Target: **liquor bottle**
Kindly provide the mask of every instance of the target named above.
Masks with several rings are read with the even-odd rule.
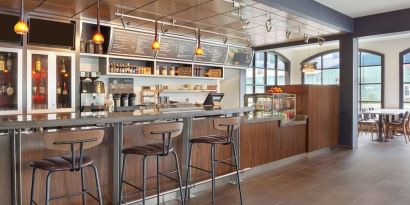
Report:
[[[112,63],[111,61],[110,66],[109,72],[112,73],[116,72],[115,71],[114,69],[115,69],[114,65],[115,66],[113,62]]]
[[[4,81],[4,78],[3,80],[0,88],[1,92],[1,95],[6,95],[7,89],[6,85]]]
[[[11,81],[8,85],[8,86],[6,90],[8,96],[10,96],[14,94],[14,88],[12,86]]]
[[[62,73],[66,73],[66,67],[64,58],[62,58],[61,64],[61,68],[60,72]]]
[[[35,72],[38,73],[41,71],[41,60],[39,56],[38,55],[35,61]]]
[[[5,69],[5,60],[3,56],[0,56],[0,72],[3,72]]]
[[[38,91],[36,83],[34,76],[32,80],[32,86],[33,84],[32,89],[32,95],[37,95],[38,93],[37,94]]]
[[[62,91],[61,85],[59,81],[57,84],[57,91],[56,89],[57,95],[61,95]]]
[[[12,69],[12,65],[13,63],[12,62],[11,53],[8,53],[8,57],[6,63],[6,68],[9,73]]]
[[[68,91],[67,84],[64,82],[62,94],[64,95],[68,95]]]
[[[45,95],[46,91],[43,78],[41,78],[40,82],[39,91],[40,96],[41,95]]]

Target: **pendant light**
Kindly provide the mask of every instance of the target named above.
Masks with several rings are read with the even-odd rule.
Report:
[[[301,65],[301,71],[304,73],[309,73],[311,74],[316,72],[317,70],[317,62],[309,62],[309,60],[305,62],[302,62]],[[308,50],[308,58],[310,57],[309,50],[309,36],[305,34],[305,43],[307,44]]]
[[[100,45],[104,43],[104,37],[101,32],[100,29],[100,0],[98,0],[97,3],[97,30],[95,34],[93,35],[92,40],[94,44]]]
[[[152,49],[157,51],[160,50],[160,42],[158,40],[158,23],[156,19],[155,24],[155,35],[154,40],[151,45],[151,47]]]
[[[197,32],[197,47],[195,51],[195,55],[199,56],[203,55],[204,52],[202,48],[201,47],[200,37],[201,39],[200,29],[198,29]]]
[[[24,4],[23,0],[21,0],[20,17],[19,21],[15,24],[14,29],[14,31],[18,34],[23,35],[27,34],[29,29],[28,26],[24,20]]]

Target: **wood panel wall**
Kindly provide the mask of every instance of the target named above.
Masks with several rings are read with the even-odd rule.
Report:
[[[0,134],[0,148],[1,152],[0,159],[0,192],[2,196],[1,198],[1,202],[0,204],[12,204],[12,185],[11,187],[12,182],[11,163],[10,142],[10,138],[8,135],[4,134]]]
[[[328,147],[334,147],[338,145],[339,135],[339,85],[290,85],[288,86],[282,86],[284,92],[297,94],[297,114],[301,114],[308,115],[308,152],[310,152]]]

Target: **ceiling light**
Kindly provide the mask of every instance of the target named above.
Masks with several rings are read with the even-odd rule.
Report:
[[[252,43],[250,39],[248,37],[247,42],[247,47],[250,48],[252,47]]]
[[[308,62],[302,62],[301,65],[302,66],[301,69],[303,73],[315,73],[317,70],[317,62],[312,62],[314,63]]]
[[[100,45],[104,43],[104,37],[101,32],[100,29],[100,0],[98,0],[97,3],[97,30],[95,34],[93,35],[92,40],[94,44]]]
[[[201,37],[200,30],[199,28],[196,32],[197,42],[197,47],[195,51],[195,55],[199,56],[203,55],[204,52],[202,48],[201,49],[200,39]]]
[[[287,29],[286,32],[286,38],[289,39],[291,38],[292,32],[292,31]]]
[[[309,35],[305,34],[304,35],[304,42],[308,44],[310,39]]]
[[[241,25],[243,29],[247,29],[250,23],[249,20],[245,19],[241,19],[240,22],[241,20]]]
[[[23,0],[21,0],[20,17],[19,21],[15,24],[14,29],[14,31],[18,34],[23,35],[27,34],[29,29],[28,26],[24,20],[24,4]]]
[[[165,27],[165,25],[163,21],[161,24],[161,30],[162,34],[166,34],[167,33],[169,29]]]
[[[325,40],[324,38],[319,37],[318,40],[318,44],[321,46],[324,44]]]
[[[271,32],[273,25],[272,27],[271,16],[269,16],[269,18],[267,20],[265,25],[266,27],[267,32]]]
[[[155,34],[154,40],[151,45],[151,48],[154,50],[160,50],[160,43],[158,39],[158,23],[156,19],[155,24],[155,32],[154,36]]]
[[[228,37],[227,36],[223,36],[223,43],[226,44],[227,44],[228,40]]]

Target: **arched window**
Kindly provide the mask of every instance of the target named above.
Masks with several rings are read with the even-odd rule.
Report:
[[[290,75],[289,77],[290,64],[289,60],[283,56],[277,53],[273,52],[255,52],[254,59],[252,68],[248,69],[246,73],[246,94],[263,93],[265,92],[265,86],[278,85],[284,85],[289,83]]]
[[[410,48],[400,53],[400,107],[402,108],[409,109],[410,107]]]
[[[361,109],[372,107],[373,108],[382,108],[384,99],[384,86],[383,82],[384,76],[384,55],[373,51],[365,50],[361,49],[359,52],[359,56],[358,85],[358,95],[359,101],[358,108]]]
[[[335,84],[339,84],[339,50],[332,50],[314,55],[303,61],[304,62],[310,62],[312,63],[317,62],[317,71],[313,73],[303,73],[303,84],[313,84],[322,85]]]
[[[383,107],[383,102],[384,56],[383,54],[367,50],[361,49],[359,50],[358,59],[358,99],[359,109],[368,107],[379,108]],[[320,85],[339,84],[340,69],[339,65],[340,63],[339,50],[330,50],[315,55],[303,61],[304,62],[317,62],[318,71],[314,73],[303,73],[303,84],[316,84]],[[409,78],[409,86],[410,84],[410,76]],[[409,102],[410,104],[410,97]]]

